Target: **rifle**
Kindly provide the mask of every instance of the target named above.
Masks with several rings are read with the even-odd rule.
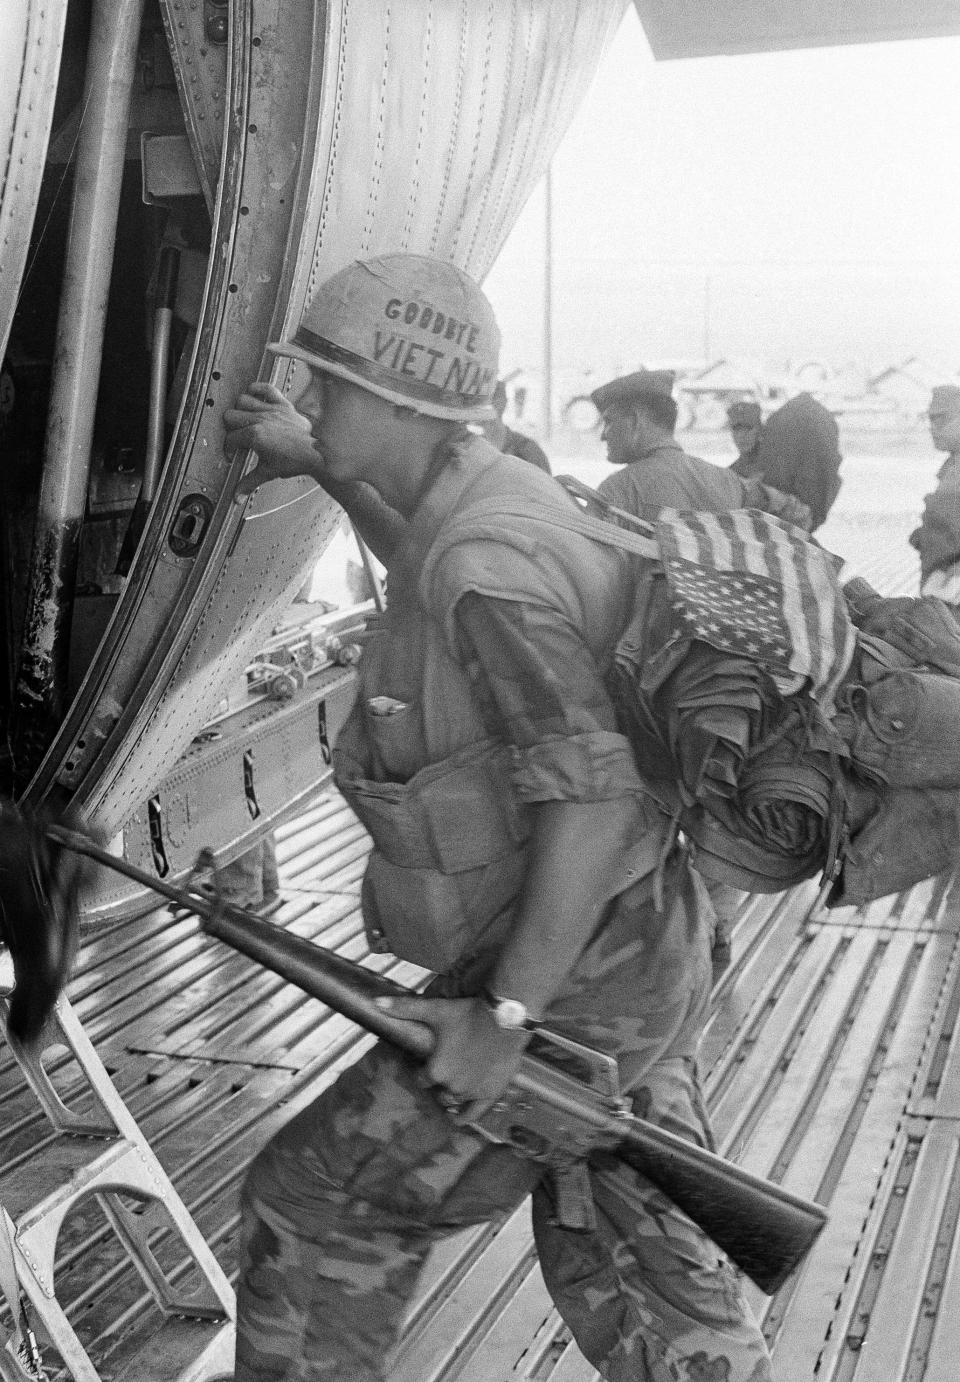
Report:
[[[826,1223],[826,1210],[634,1115],[619,1092],[616,1059],[539,1028],[531,1039],[511,1087],[491,1109],[470,1125],[489,1139],[560,1170],[600,1150],[611,1150],[661,1189],[739,1267],[767,1294],[773,1294],[797,1267]],[[122,873],[199,915],[203,931],[251,958],[417,1060],[427,1060],[435,1039],[428,1025],[394,1017],[376,1006],[376,998],[411,995],[411,990],[200,890],[199,878],[215,876],[210,852],[202,852],[187,888],[173,887],[99,848],[85,836],[51,825],[47,831],[57,842]]]

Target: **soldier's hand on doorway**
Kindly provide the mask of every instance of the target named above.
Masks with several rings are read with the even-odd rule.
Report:
[[[504,1030],[495,1022],[487,1005],[481,998],[439,999],[412,997],[378,999],[376,1004],[393,1016],[418,1021],[430,1027],[434,1034],[436,1044],[423,1069],[430,1085],[436,1089],[439,1101],[463,1119],[476,1119],[503,1094],[517,1072],[529,1035],[525,1030]]]
[[[257,456],[257,467],[243,476],[237,490],[242,493],[271,479],[306,475],[316,479],[322,468],[322,459],[313,442],[309,422],[283,393],[272,384],[253,381],[224,414],[225,452],[254,451]]]

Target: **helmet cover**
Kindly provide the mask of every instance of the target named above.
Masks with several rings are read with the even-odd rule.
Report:
[[[291,341],[269,344],[271,352],[302,360],[312,367],[350,381],[380,397],[429,416],[461,421],[484,421],[493,417],[492,399],[497,380],[500,337],[491,306],[477,284],[454,264],[429,256],[399,253],[353,262],[324,282],[313,296]]]

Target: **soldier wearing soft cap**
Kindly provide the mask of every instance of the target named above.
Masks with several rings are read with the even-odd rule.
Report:
[[[933,388],[928,415],[931,437],[937,450],[948,453],[937,475],[937,486],[925,499],[923,516],[919,525],[910,536],[909,543],[919,551],[921,564],[921,594],[938,596],[951,604],[960,604],[960,385],[946,384]]]
[[[754,479],[749,479],[684,451],[674,436],[678,408],[673,396],[673,372],[640,370],[606,383],[590,395],[603,420],[602,440],[606,443],[609,463],[624,468],[604,479],[598,489],[605,499],[616,507],[651,520],[662,507],[690,511],[723,512],[751,507],[760,509],[801,527],[809,525],[809,512],[803,503]]]
[[[747,478],[753,477],[762,478],[764,463],[760,453],[760,445],[762,430],[762,412],[759,404],[750,399],[735,399],[727,407],[727,425],[738,454],[730,469]]]

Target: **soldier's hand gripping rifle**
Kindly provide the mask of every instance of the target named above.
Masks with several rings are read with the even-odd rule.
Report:
[[[732,1163],[632,1114],[619,1092],[615,1059],[541,1029],[533,1035],[513,1082],[501,1099],[472,1125],[490,1140],[514,1147],[519,1153],[560,1169],[603,1149],[614,1151],[669,1196],[766,1294],[776,1291],[802,1259],[827,1221],[824,1209],[747,1172]],[[410,990],[205,893],[200,887],[174,888],[102,850],[81,834],[50,826],[49,833],[59,843],[120,872],[198,914],[204,931],[253,959],[373,1033],[422,1061],[430,1056],[435,1038],[428,1025],[394,1017],[377,1006],[376,998],[410,995]]]

